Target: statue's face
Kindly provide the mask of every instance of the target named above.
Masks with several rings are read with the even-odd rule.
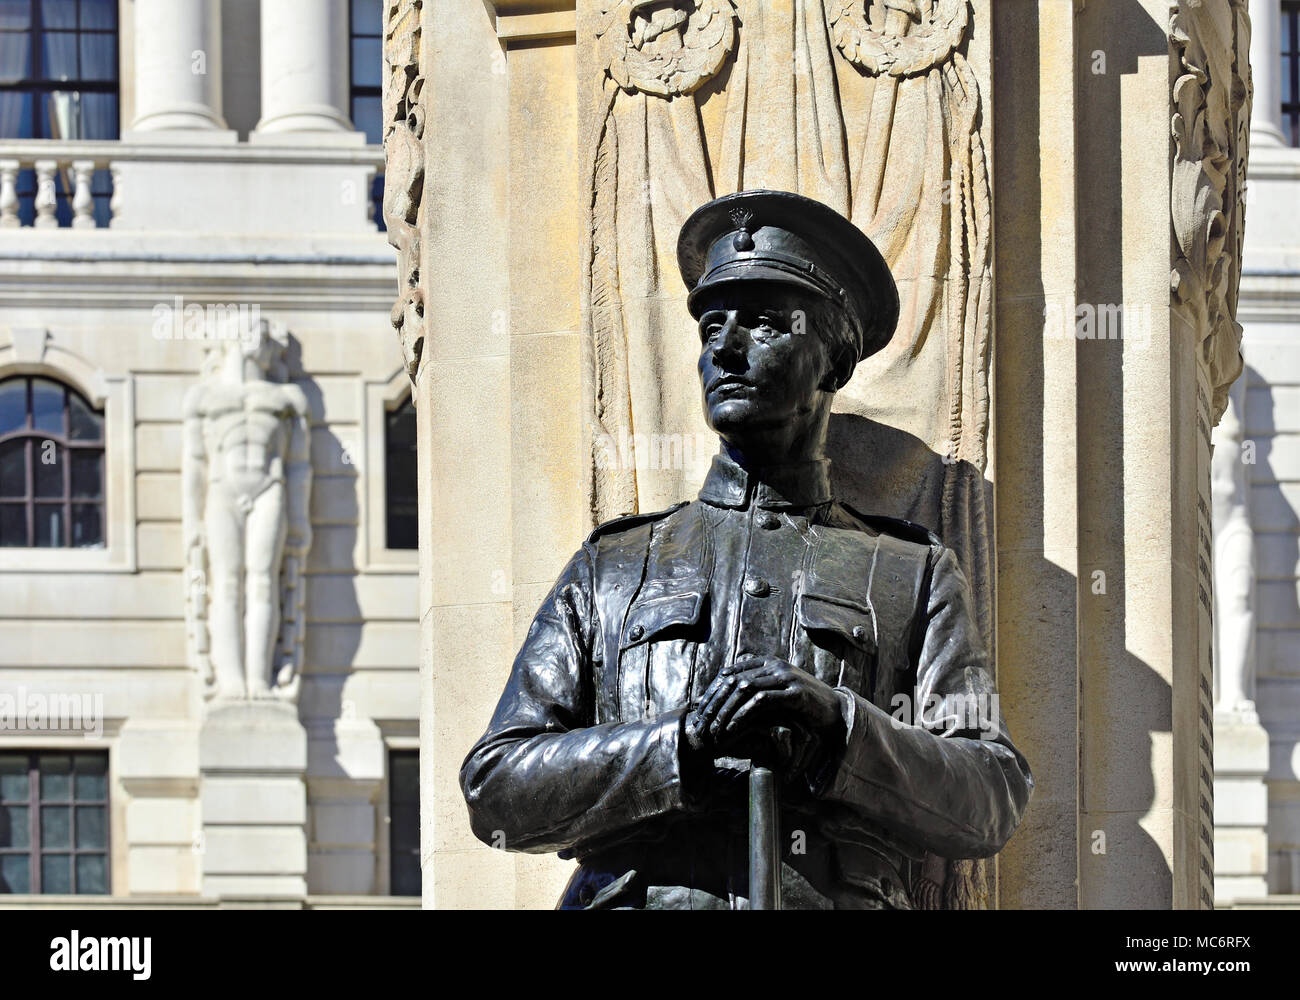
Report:
[[[699,323],[702,348],[698,364],[708,425],[724,439],[764,428],[800,422],[814,413],[827,396],[831,359],[822,336],[812,327],[818,301],[814,296],[785,286],[754,281],[720,288],[706,299]]]

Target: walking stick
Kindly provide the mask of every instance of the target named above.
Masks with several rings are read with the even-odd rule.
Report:
[[[781,866],[779,812],[779,787],[778,776],[774,768],[752,759],[749,776],[750,908],[756,910],[781,910],[780,878]],[[772,730],[773,744],[779,746],[789,741],[790,732],[783,727],[777,727]]]

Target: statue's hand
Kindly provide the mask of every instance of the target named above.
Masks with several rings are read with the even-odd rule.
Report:
[[[798,774],[812,760],[819,745],[841,742],[843,725],[839,701],[832,687],[778,657],[743,657],[719,672],[686,722],[686,738],[695,749],[710,747],[718,754],[770,760]]]

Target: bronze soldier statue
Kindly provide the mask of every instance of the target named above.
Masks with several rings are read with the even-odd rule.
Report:
[[[972,613],[971,591],[954,555],[934,534],[902,520],[860,514],[832,497],[825,447],[832,400],[860,361],[886,345],[898,319],[898,294],[886,265],[871,241],[836,211],[793,193],[749,190],[718,199],[693,212],[681,231],[677,254],[701,341],[699,367],[706,417],[722,444],[697,500],[664,511],[621,518],[598,527],[569,562],[536,615],[490,724],[463,764],[460,778],[476,836],[504,849],[577,858],[579,865],[559,904],[561,908],[748,908],[751,904],[748,775],[771,767],[781,790],[775,844],[781,903],[787,908],[911,908],[926,851],[948,858],[991,857],[1015,831],[1032,790],[1031,771],[1001,722],[988,659]]]

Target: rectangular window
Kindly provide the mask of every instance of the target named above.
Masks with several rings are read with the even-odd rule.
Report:
[[[1300,0],[1283,0],[1281,16],[1281,75],[1283,132],[1292,146],[1300,146]]]
[[[107,752],[35,752],[0,752],[0,894],[107,894],[109,890],[109,829]]]
[[[383,60],[383,0],[349,0],[350,102],[350,117],[356,129],[365,133],[367,144],[378,145],[383,143],[382,86]],[[382,214],[383,174],[374,177],[371,194],[375,220],[381,232],[386,229]]]
[[[119,138],[118,23],[118,0],[0,0],[0,138],[90,140],[110,140]],[[29,167],[18,172],[16,188],[22,225],[31,226],[35,216],[36,177]],[[93,172],[91,188],[97,224],[107,226],[112,185],[109,171],[102,169]],[[55,175],[56,215],[60,226],[71,226],[70,178],[62,170]]]
[[[389,751],[389,828],[390,850],[390,894],[397,896],[417,896],[421,894],[419,795],[419,751]]]

